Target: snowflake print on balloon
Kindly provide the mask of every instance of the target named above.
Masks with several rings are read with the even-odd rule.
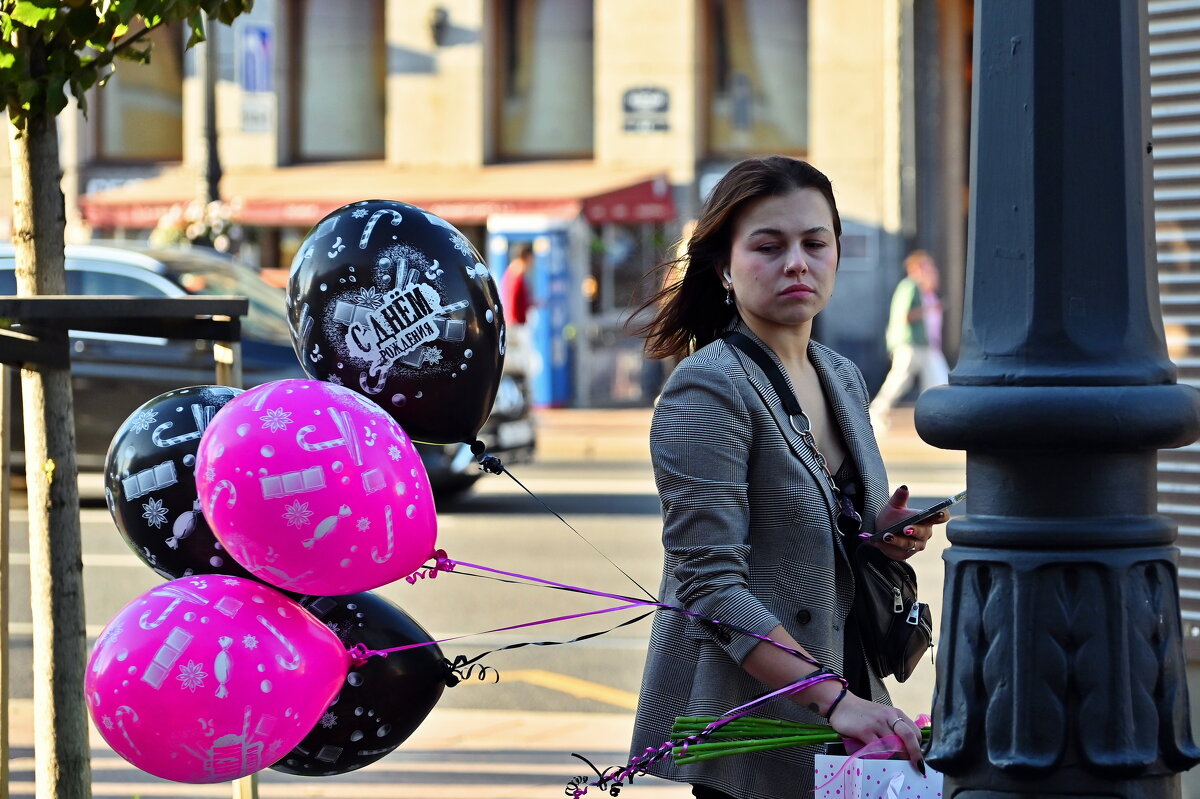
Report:
[[[258,642],[256,636],[248,634],[242,637],[242,645],[247,649],[252,650],[257,648]]]
[[[351,301],[356,305],[369,308],[373,310],[381,308],[383,306],[385,298],[382,292],[373,286],[366,288],[361,288]]]
[[[263,423],[263,429],[268,429],[273,433],[282,430],[286,430],[287,426],[292,422],[290,411],[286,411],[281,408],[277,408],[272,410],[268,410],[267,413],[259,418]]]
[[[142,432],[149,429],[155,423],[157,415],[157,411],[151,410],[140,412],[134,416],[131,422],[131,427],[134,432]]]
[[[463,235],[455,235],[451,237],[455,249],[466,256],[473,256],[471,246],[468,240]]]
[[[397,445],[393,444],[388,447],[388,454],[392,461],[399,461],[403,453]]]
[[[146,519],[148,524],[156,528],[159,528],[166,523],[168,510],[164,508],[161,500],[152,498],[146,503],[142,504],[143,512],[142,517]]]
[[[314,512],[309,509],[308,503],[303,503],[297,500],[290,505],[288,505],[283,515],[289,526],[302,527],[310,522],[310,518]]]
[[[319,723],[324,728],[329,729],[335,727],[337,723],[337,716],[331,712],[326,712],[321,718]]]
[[[357,521],[356,525],[358,531],[363,532],[369,530],[371,525],[370,519],[366,517],[360,517]]]
[[[204,679],[209,675],[203,669],[203,664],[198,664],[190,659],[187,664],[180,667],[180,672],[177,677],[181,684],[181,689],[186,689],[194,693],[197,687],[204,687]]]

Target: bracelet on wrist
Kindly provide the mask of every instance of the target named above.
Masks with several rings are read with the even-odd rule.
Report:
[[[828,721],[830,721],[836,709],[848,693],[848,689],[844,684],[840,692],[830,705],[827,711],[823,714],[820,714]]]

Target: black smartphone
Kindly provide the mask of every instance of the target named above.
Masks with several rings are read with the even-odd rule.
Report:
[[[965,490],[947,498],[941,500],[929,507],[905,519],[882,530],[877,531],[867,537],[874,542],[881,541],[884,534],[898,535],[907,526],[924,521],[935,515],[940,511],[960,502],[967,496]]]

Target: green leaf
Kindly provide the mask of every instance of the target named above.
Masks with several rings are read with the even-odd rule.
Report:
[[[17,61],[16,54],[11,52],[6,52],[0,51],[0,72],[11,69],[16,65]]]
[[[188,16],[187,23],[191,31],[191,33],[185,45],[185,49],[190,49],[195,45],[206,41],[203,19],[202,15],[197,12]]]
[[[57,0],[17,0],[11,14],[11,18],[16,22],[31,28],[35,28],[42,23],[52,19],[60,14]]]
[[[71,10],[67,15],[66,26],[69,33],[78,41],[87,41],[92,38],[99,27],[101,21],[94,6],[87,3]]]

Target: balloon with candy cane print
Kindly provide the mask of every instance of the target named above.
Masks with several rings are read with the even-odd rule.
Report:
[[[505,351],[505,326],[498,291],[486,265],[465,236],[442,218],[410,204],[385,200],[363,200],[332,211],[308,233],[292,263],[287,292],[290,328],[297,357],[308,376],[349,387],[376,403],[397,420],[413,440],[436,443],[472,442],[489,414],[498,389]]]
[[[236,779],[268,767],[300,742],[334,700],[351,666],[348,652],[331,630],[282,593],[252,580],[223,575],[197,575],[161,584],[127,604],[102,631],[90,656],[85,677],[86,702],[95,725],[111,748],[138,768],[159,777],[187,783],[209,783]]]
[[[281,380],[256,386],[229,403],[202,438],[197,455],[196,486],[205,516],[222,546],[253,576],[291,592],[320,595],[340,595],[379,587],[411,574],[433,554],[436,537],[436,513],[424,465],[404,430],[376,405],[349,389],[315,380]]]
[[[105,496],[111,515],[126,543],[151,569],[170,580],[194,574],[217,573],[243,577],[251,576],[224,550],[202,515],[193,474],[198,446],[204,431],[221,408],[242,391],[218,385],[199,385],[176,389],[150,399],[134,410],[114,435],[105,461]]]

